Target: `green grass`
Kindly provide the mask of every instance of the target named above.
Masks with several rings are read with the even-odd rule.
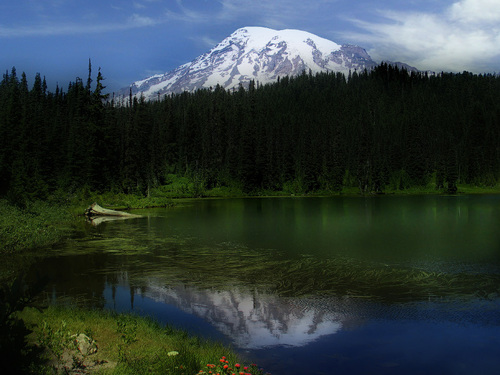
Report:
[[[52,306],[41,312],[33,308],[25,308],[18,316],[32,332],[28,337],[29,344],[40,349],[39,357],[30,368],[39,373],[53,373],[56,368],[60,373],[84,366],[93,372],[104,374],[198,374],[201,370],[207,372],[207,364],[218,364],[223,355],[231,363],[238,363],[240,359],[230,348],[189,335],[184,331],[160,324],[152,319],[126,314],[118,314],[106,311],[82,309],[71,307]],[[97,352],[92,354],[82,353],[76,349],[73,343],[75,335],[85,333],[97,345]],[[253,374],[263,374],[254,366],[248,373]]]
[[[430,184],[426,186],[419,186],[411,187],[401,190],[388,189],[384,191],[385,194],[404,195],[421,195],[425,194],[430,195],[444,195],[448,194],[447,189],[436,189],[435,184]],[[457,191],[456,195],[467,194],[500,194],[500,183],[495,186],[476,186],[465,184],[457,184]]]
[[[40,201],[28,204],[25,208],[22,209],[10,204],[5,200],[0,200],[0,253],[9,253],[25,249],[51,245],[59,241],[70,233],[72,229],[73,217],[66,208]]]
[[[498,184],[494,186],[480,186],[464,185],[466,184],[460,185],[459,183],[458,188],[458,193],[461,194],[499,194],[500,192],[500,184]]]

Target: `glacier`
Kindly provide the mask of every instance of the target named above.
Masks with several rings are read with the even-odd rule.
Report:
[[[190,92],[204,88],[214,88],[217,84],[227,90],[236,89],[240,86],[247,87],[251,80],[261,84],[276,82],[279,77],[299,75],[305,71],[314,73],[323,72],[340,72],[347,75],[350,71],[370,70],[377,65],[362,47],[346,44],[340,45],[334,42],[305,31],[290,29],[278,30],[262,27],[244,27],[237,30],[209,51],[192,61],[164,74],[158,74],[135,82],[118,92],[119,96],[128,97],[130,90],[135,97],[143,96],[147,100],[154,100],[164,95],[186,91]]]

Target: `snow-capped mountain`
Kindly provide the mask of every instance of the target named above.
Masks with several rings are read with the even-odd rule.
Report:
[[[157,75],[135,82],[128,88],[121,90],[120,95],[127,96],[131,87],[133,95],[144,95],[147,100],[155,99],[160,95],[213,87],[218,84],[226,89],[237,88],[241,84],[245,87],[251,79],[262,84],[274,82],[280,77],[297,75],[310,70],[314,73],[328,71],[341,72],[346,74],[350,71],[370,69],[377,65],[362,47],[351,45],[341,45],[304,31],[287,29],[279,31],[261,27],[245,27],[237,30],[207,53],[200,56],[193,61],[164,74]]]

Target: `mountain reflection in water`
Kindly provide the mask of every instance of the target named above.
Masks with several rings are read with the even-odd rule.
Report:
[[[182,286],[172,287],[163,287],[152,282],[147,286],[145,295],[154,300],[175,306],[190,314],[194,314],[207,321],[230,339],[238,348],[253,349],[279,345],[296,346],[303,346],[322,336],[336,333],[341,327],[340,317],[333,313],[324,311],[314,307],[308,307],[293,300],[238,288],[230,290],[201,290]]]

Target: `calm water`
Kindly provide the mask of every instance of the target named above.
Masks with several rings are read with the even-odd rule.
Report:
[[[70,301],[93,306],[152,315],[161,321],[183,327],[191,332],[231,344],[242,354],[274,374],[489,374],[498,373],[500,359],[500,196],[422,197],[228,199],[192,201],[176,208],[138,211],[145,217],[89,226],[86,237],[69,241],[55,251],[55,256],[43,260],[36,268],[49,275],[52,281],[43,297],[51,301]]]

